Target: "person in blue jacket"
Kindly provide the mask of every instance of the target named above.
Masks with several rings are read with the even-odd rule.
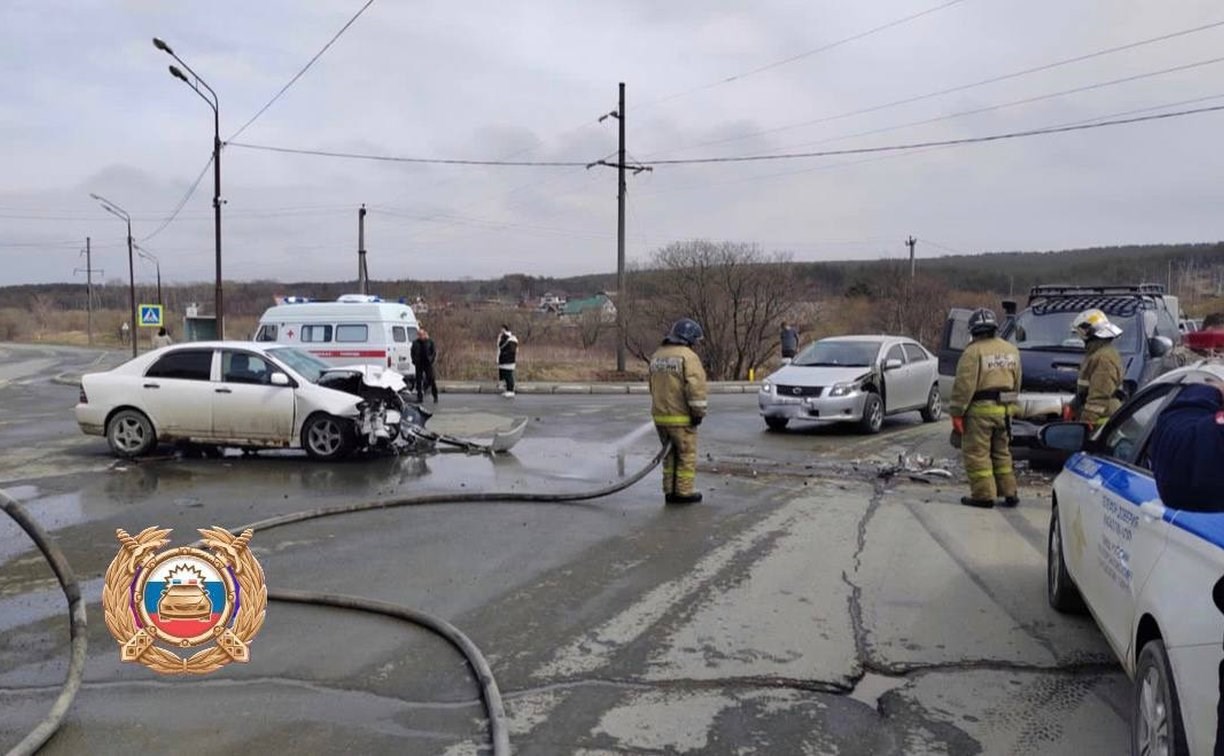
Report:
[[[1152,435],[1149,454],[1158,491],[1165,506],[1175,509],[1195,511],[1224,511],[1224,383],[1189,384],[1160,415]]]

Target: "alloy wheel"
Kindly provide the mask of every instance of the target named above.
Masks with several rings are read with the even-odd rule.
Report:
[[[132,453],[141,449],[145,442],[146,437],[144,425],[136,417],[124,417],[119,419],[112,434],[115,442],[123,451]]]
[[[1169,743],[1169,703],[1167,699],[1167,686],[1163,685],[1160,672],[1154,667],[1150,667],[1140,682],[1138,735],[1139,753],[1143,756],[1165,756],[1170,752]]]
[[[322,456],[329,456],[336,453],[343,443],[343,433],[337,422],[333,419],[328,418],[314,422],[308,432],[308,440],[312,450]]]

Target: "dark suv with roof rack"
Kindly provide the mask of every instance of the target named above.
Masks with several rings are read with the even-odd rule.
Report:
[[[1134,286],[1080,286],[1044,285],[1031,288],[1026,307],[1018,313],[1015,302],[1004,302],[1005,316],[998,335],[1016,345],[1022,356],[1022,374],[1019,415],[1013,425],[1013,445],[1021,448],[1034,446],[1037,426],[1060,416],[1062,405],[1074,396],[1079,366],[1084,354],[1084,345],[1070,327],[1077,313],[1094,308],[1104,311],[1123,332],[1114,342],[1124,361],[1124,387],[1130,394],[1160,374],[1162,358],[1180,338],[1177,299],[1165,295],[1163,285],[1145,284]],[[966,321],[973,310],[955,309],[950,312],[939,350],[940,388],[946,399],[950,393],[958,359],[970,338]]]

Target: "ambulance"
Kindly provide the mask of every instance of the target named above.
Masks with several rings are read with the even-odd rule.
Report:
[[[287,297],[282,303],[269,308],[261,317],[253,341],[284,344],[300,348],[334,366],[367,365],[393,369],[407,377],[410,385],[416,375],[410,357],[411,342],[416,338],[419,326],[413,310],[407,304],[386,302],[376,296],[349,293],[334,301],[312,301],[297,297]]]

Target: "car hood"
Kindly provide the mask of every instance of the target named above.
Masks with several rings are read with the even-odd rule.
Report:
[[[399,393],[407,388],[407,383],[403,376],[395,370],[378,366],[364,365],[352,365],[332,368],[324,372],[323,376],[348,373],[359,373],[362,377],[362,383],[368,386],[376,388],[384,388]]]
[[[767,380],[776,385],[797,386],[828,386],[838,383],[852,383],[872,373],[871,367],[856,366],[852,367],[800,366],[790,365],[784,367],[770,375]]]

